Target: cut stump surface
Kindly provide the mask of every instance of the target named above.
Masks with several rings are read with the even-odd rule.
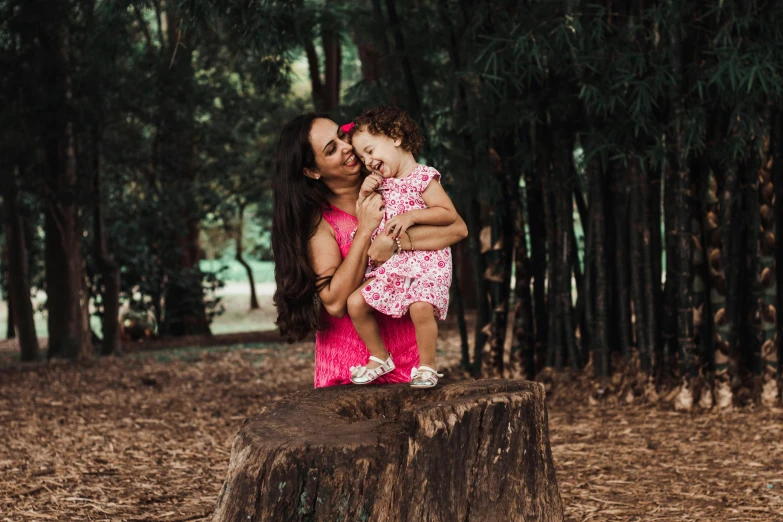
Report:
[[[419,390],[403,385],[357,387],[343,386],[302,392],[279,401],[255,417],[245,420],[234,442],[228,473],[217,503],[213,522],[358,521],[393,522],[563,521],[563,511],[551,453],[544,390],[542,384],[512,380],[478,380],[445,384],[431,390]]]

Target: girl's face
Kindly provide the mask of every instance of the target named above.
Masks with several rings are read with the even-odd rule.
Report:
[[[378,173],[384,178],[390,178],[396,176],[399,171],[405,152],[401,147],[401,140],[395,140],[387,136],[373,134],[363,128],[352,135],[352,143],[355,151],[367,168],[372,171]]]
[[[306,174],[311,177],[319,177],[326,183],[350,179],[359,175],[362,166],[353,151],[351,144],[338,136],[338,125],[330,119],[318,119],[313,122],[310,132],[310,142],[313,148],[317,170]]]

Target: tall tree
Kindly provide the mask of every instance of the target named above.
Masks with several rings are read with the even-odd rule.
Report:
[[[84,265],[81,241],[82,235],[77,194],[78,176],[71,109],[72,105],[70,28],[71,14],[71,2],[58,2],[54,8],[48,4],[28,7],[38,13],[37,38],[40,44],[41,83],[45,94],[42,101],[45,113],[49,114],[50,122],[42,130],[47,172],[44,177],[45,203],[45,247],[49,348],[48,355],[69,358],[92,356],[92,347],[85,323],[87,298],[84,288]]]
[[[171,184],[164,196],[177,212],[181,228],[174,231],[173,243],[174,249],[173,264],[167,267],[169,282],[166,289],[165,304],[164,333],[168,335],[192,335],[208,334],[210,330],[205,308],[200,267],[201,250],[199,242],[200,216],[194,191],[198,174],[197,157],[195,151],[195,126],[196,90],[193,61],[194,44],[193,35],[183,27],[182,14],[172,5],[168,5],[166,10],[168,71],[165,75],[165,87],[176,92],[179,104],[159,108],[164,115],[161,133],[161,143],[165,156],[161,156],[165,173],[171,176]]]
[[[781,183],[780,179],[773,178],[772,168],[774,160],[766,154],[758,173],[759,217],[758,241],[760,253],[757,277],[761,292],[758,305],[761,323],[762,402],[771,405],[777,401],[778,393],[778,343],[776,314],[777,306],[777,294],[775,248],[776,233],[775,198],[775,183]]]
[[[18,334],[22,361],[36,361],[39,353],[39,347],[34,318],[29,282],[27,252],[17,186],[18,168],[2,165],[2,183],[1,181],[4,219],[6,226],[6,246],[9,277],[8,283],[9,297],[9,317],[13,317],[16,330]]]

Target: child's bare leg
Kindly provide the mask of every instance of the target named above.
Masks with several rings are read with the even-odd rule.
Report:
[[[410,307],[410,315],[415,327],[416,337],[419,351],[420,361],[420,366],[428,366],[436,370],[435,359],[438,331],[438,327],[434,312],[434,306],[429,303],[423,302],[415,302]]]
[[[356,330],[360,337],[367,347],[370,354],[382,360],[386,360],[389,356],[382,339],[377,321],[373,313],[373,308],[365,301],[360,289],[373,280],[368,280],[358,289],[353,292],[349,297],[347,301],[347,309]],[[371,360],[365,365],[369,369],[377,368],[380,364]]]

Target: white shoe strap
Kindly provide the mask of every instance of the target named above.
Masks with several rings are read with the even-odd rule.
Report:
[[[437,371],[432,368],[428,366],[420,366],[417,370],[417,374],[423,373],[425,372],[429,372],[437,376],[438,377],[443,377],[443,374],[438,373]]]

